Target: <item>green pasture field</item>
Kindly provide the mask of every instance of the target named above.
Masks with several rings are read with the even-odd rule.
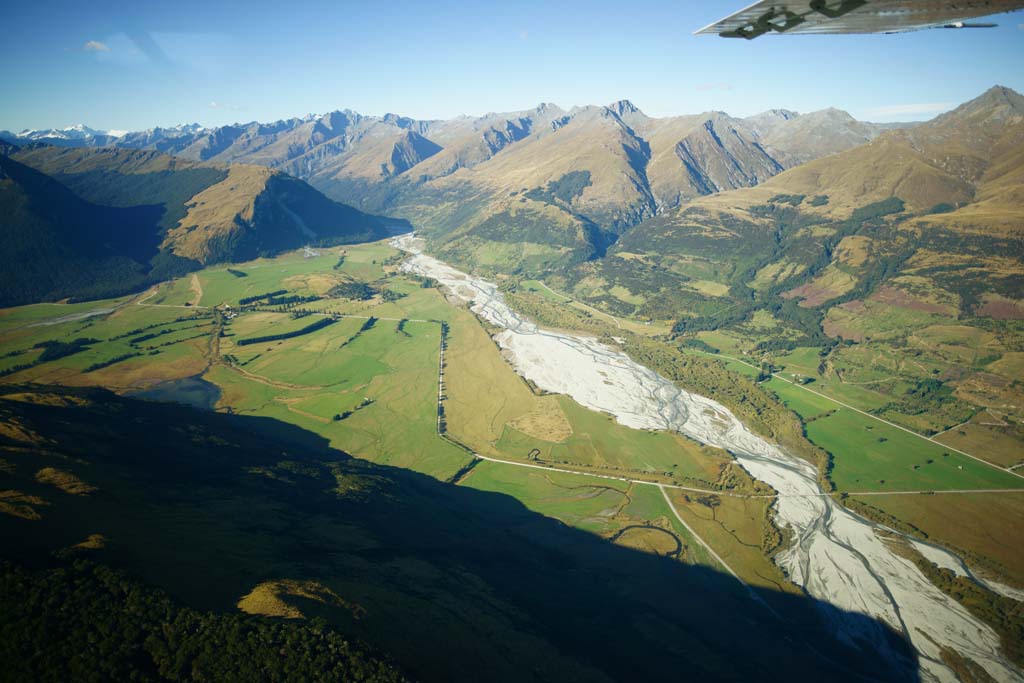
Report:
[[[834,455],[833,468],[830,476],[839,491],[930,490],[1006,488],[1024,488],[1024,479],[959,454],[930,441],[847,409],[840,408],[835,414],[815,420],[807,425],[808,437],[816,444]]]
[[[935,437],[937,441],[970,453],[1001,466],[1010,467],[1024,462],[1024,442],[1019,435],[1019,431],[1012,430],[1008,427],[1002,427],[980,424],[978,420],[993,419],[983,412],[973,418],[971,423],[961,425]]]
[[[682,346],[678,349],[684,353],[688,354],[714,358],[720,361],[728,370],[748,377],[755,378],[761,374],[758,368],[751,365],[755,360],[743,361],[689,347]]]
[[[194,277],[198,278],[199,274],[195,273],[158,284],[155,290],[150,290],[139,297],[146,304],[158,306],[182,306],[195,303],[196,293],[193,288]],[[199,305],[205,305],[201,299]]]
[[[366,338],[371,338],[379,343],[389,344],[397,341],[393,322],[379,322],[371,329],[356,336],[365,320],[357,318],[345,318],[327,327],[299,336],[288,339],[236,346],[230,339],[222,340],[221,351],[238,359],[238,363],[245,371],[272,381],[314,387],[353,387],[365,384],[377,375],[390,370],[373,355],[365,353]],[[259,316],[261,320],[279,318],[288,323],[302,323],[291,327],[304,327],[323,318],[319,316],[308,316],[297,321],[288,321],[285,314],[260,313],[239,316],[238,320]],[[276,332],[276,327],[268,326],[269,333]],[[252,332],[239,338],[256,336]]]
[[[769,509],[773,501],[769,499],[751,499],[723,496],[705,496],[686,492],[669,490],[669,496],[675,508],[686,521],[744,581],[752,585],[765,587],[787,592],[798,593],[799,589],[787,579],[781,570],[764,551],[762,542],[769,526]]]
[[[785,376],[795,375],[794,379],[804,376],[811,376],[815,381],[808,386],[813,391],[850,405],[861,410],[870,411],[878,409],[888,405],[892,398],[881,393],[867,386],[853,384],[830,378],[823,378],[800,372],[791,372],[788,367],[785,371],[774,373]],[[750,375],[752,368],[743,369],[734,367],[735,361],[722,360],[727,363],[727,367]],[[814,396],[810,392],[802,388],[793,387],[799,395]],[[780,380],[773,380],[781,384],[785,383]],[[910,385],[904,384],[900,387],[905,388]],[[779,385],[771,384],[773,388]]]
[[[746,376],[755,378],[759,376],[760,372],[757,368],[752,367],[748,364],[741,362],[728,359],[723,359],[725,363],[726,368],[730,370]]]
[[[191,336],[202,333],[207,335],[211,333],[214,322],[210,315],[187,320],[172,322],[151,330],[145,330],[137,335],[130,335],[123,340],[130,341],[138,339],[137,345],[146,346],[181,341]],[[153,333],[160,333],[149,340],[141,338]]]
[[[384,242],[377,242],[355,246],[343,247],[339,250],[344,252],[344,262],[339,271],[359,281],[368,282],[384,277],[383,262],[399,252]],[[337,255],[332,253],[331,258],[333,259],[332,268],[337,262]]]
[[[654,485],[633,485],[629,490],[630,502],[624,509],[624,513],[645,522],[666,523],[674,534],[681,539],[685,547],[685,552],[691,563],[704,565],[720,571],[720,565],[679,521],[669,508],[660,490]]]
[[[782,366],[786,371],[812,377],[816,377],[818,367],[822,360],[819,347],[798,347],[783,355],[776,356],[776,363]]]
[[[328,255],[305,259],[301,254],[292,253],[276,259],[266,259],[231,267],[247,274],[245,278],[237,277],[228,272],[227,268],[201,271],[198,275],[203,290],[202,305],[235,304],[242,298],[268,293],[280,289],[284,289],[283,281],[291,277],[323,272],[330,272],[332,261],[336,261],[336,256]]]
[[[776,394],[784,405],[805,420],[812,418],[840,407],[834,401],[824,398],[776,377],[772,377],[763,384],[769,388]]]
[[[225,332],[230,343],[265,336],[290,333],[301,329],[322,319],[318,316],[308,316],[297,318],[285,313],[267,312],[247,312],[232,319],[225,327]]]
[[[42,341],[69,341],[82,336],[99,340],[82,351],[5,377],[3,381],[33,381],[101,385],[126,390],[201,373],[223,390],[219,409],[282,419],[327,437],[334,446],[364,458],[414,469],[442,478],[450,477],[469,460],[465,452],[436,435],[437,371],[440,323],[407,321],[401,334],[397,329],[400,318],[440,321],[453,311],[438,291],[397,276],[388,279],[385,286],[408,295],[392,303],[328,300],[325,307],[354,309],[383,318],[353,340],[366,318],[346,318],[315,332],[283,340],[238,346],[236,340],[300,329],[322,318],[313,315],[294,319],[287,313],[244,313],[226,322],[217,357],[206,357],[215,330],[212,311],[182,305],[195,297],[190,276],[162,285],[154,296],[139,295],[147,306],[116,300],[69,306],[48,305],[13,308],[0,314],[5,333],[0,333],[0,354],[23,352],[0,359],[0,369],[31,361],[42,352],[29,348]],[[285,288],[291,293],[312,293],[311,278],[384,278],[383,262],[398,252],[383,243],[346,247],[344,265],[337,271],[338,251],[325,249],[320,257],[304,258],[301,252],[231,266],[247,276],[238,278],[221,266],[197,272],[205,303],[236,302],[243,297]],[[116,309],[102,316],[37,326],[32,323],[104,308]],[[84,372],[89,365],[129,353],[143,354],[92,372]],[[166,331],[150,339],[131,346],[130,339]],[[354,411],[345,420],[332,419],[347,411]],[[368,398],[369,405],[355,409]]]
[[[731,355],[740,354],[752,348],[753,344],[750,340],[742,336],[731,331],[723,330],[717,330],[715,331],[704,331],[697,333],[696,337],[713,347],[718,349],[723,353]]]
[[[70,342],[76,339],[96,340],[78,352],[5,376],[3,380],[11,383],[20,381],[98,384],[115,388],[123,388],[161,381],[184,370],[199,372],[203,369],[203,348],[212,329],[212,314],[192,309],[134,305],[123,300],[92,302],[89,308],[76,307],[80,311],[111,310],[100,315],[57,322],[68,315],[61,307],[45,306],[47,325],[33,324],[12,326],[0,332],[0,371],[33,361],[40,357],[42,350],[31,347],[46,342]],[[31,306],[32,312],[12,308],[4,318],[29,319],[38,316],[43,307]],[[128,354],[141,354],[102,369],[86,373],[88,366]],[[132,345],[132,341],[152,334],[158,335]]]
[[[484,461],[477,464],[460,484],[481,490],[505,493],[518,499],[530,509],[559,519],[568,524],[597,533],[606,532],[610,527],[614,529],[613,518],[630,500],[626,493],[630,485],[623,481],[597,479],[583,475],[576,475],[530,468],[525,468]]]
[[[839,400],[861,410],[868,411],[876,410],[888,404],[889,398],[867,387],[829,380],[821,380],[813,385],[814,390]]]
[[[525,460],[531,451],[538,450],[540,460],[561,465],[579,464],[592,467],[615,469],[653,474],[668,474],[681,480],[694,479],[715,481],[717,464],[729,462],[726,456],[700,446],[682,436],[670,433],[631,429],[618,424],[612,417],[586,409],[565,396],[559,396],[558,401],[573,430],[573,434],[559,444],[529,436],[507,425],[495,446],[498,453],[506,457]]]
[[[1008,577],[1015,586],[1024,587],[1024,557],[1018,541],[1020,529],[1024,527],[1024,493],[988,494],[964,493],[963,494],[896,496],[869,496],[855,497],[861,502],[876,508],[914,526],[932,541],[956,549],[974,569],[987,568],[995,561],[994,571],[999,575]]]
[[[5,309],[0,309],[0,335],[6,335],[15,330],[39,324],[43,329],[51,327],[63,318],[83,316],[82,321],[85,315],[105,309],[116,308],[128,299],[120,298],[101,301],[94,301],[70,304],[52,303],[35,304]]]
[[[333,446],[375,462],[402,466],[446,479],[463,466],[470,456],[436,435],[437,370],[440,324],[428,322],[407,322],[404,335],[397,332],[398,321],[382,320],[352,339],[365,320],[350,318],[311,333],[281,341],[240,347],[248,356],[238,354],[238,370],[221,367],[206,377],[226,391],[220,405],[239,411],[293,422],[328,438]],[[347,411],[355,411],[341,421],[332,418]],[[227,353],[234,354],[229,343],[221,348]],[[355,409],[368,398],[369,405]]]
[[[540,281],[534,280],[524,280],[520,285],[528,291],[537,294],[554,303],[564,303],[571,300],[569,298],[556,294],[545,286]]]

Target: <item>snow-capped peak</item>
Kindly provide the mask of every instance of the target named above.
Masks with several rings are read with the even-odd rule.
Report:
[[[93,129],[83,124],[77,124],[59,129],[26,129],[17,134],[17,138],[32,140],[54,139],[69,140],[83,140],[90,139],[94,137],[106,135],[105,131]]]

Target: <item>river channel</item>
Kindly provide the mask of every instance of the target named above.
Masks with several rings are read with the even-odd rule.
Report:
[[[468,303],[478,316],[503,330],[494,337],[515,370],[543,390],[567,395],[585,407],[610,414],[626,427],[674,431],[730,452],[748,473],[773,487],[779,494],[774,505],[776,522],[790,531],[794,542],[775,559],[793,581],[812,596],[845,610],[869,615],[903,633],[919,653],[922,680],[955,682],[957,678],[941,659],[940,648],[945,646],[973,659],[998,681],[1023,681],[1024,675],[1002,655],[996,633],[932,584],[913,563],[894,552],[878,533],[881,528],[847,510],[822,493],[814,466],[750,431],[725,407],[710,398],[690,393],[619,351],[585,335],[543,330],[508,307],[495,284],[462,272],[422,252],[422,241],[409,234],[395,238],[391,244],[409,254],[401,270],[437,280],[449,293]],[[840,638],[870,644],[879,656],[888,656],[881,626],[865,634],[863,620],[841,619],[831,624]],[[940,548],[922,548],[933,562],[952,568],[964,566],[960,559]]]

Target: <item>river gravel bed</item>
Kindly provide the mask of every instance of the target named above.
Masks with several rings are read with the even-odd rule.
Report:
[[[587,408],[613,415],[623,425],[639,429],[671,430],[729,451],[746,471],[783,494],[776,499],[776,522],[790,530],[795,541],[775,561],[810,595],[845,610],[866,614],[888,624],[907,637],[919,653],[921,680],[951,682],[957,678],[940,659],[940,646],[950,647],[980,664],[997,681],[1024,681],[1024,675],[1001,654],[997,634],[930,583],[911,562],[891,550],[874,524],[854,514],[822,494],[814,467],[748,430],[729,410],[712,399],[681,390],[671,381],[589,336],[544,330],[513,312],[493,283],[468,275],[422,252],[422,242],[410,234],[394,238],[392,245],[411,254],[401,265],[402,271],[438,280],[452,295],[468,303],[478,316],[503,330],[494,337],[508,361],[518,373],[545,391],[565,394]],[[841,639],[872,643],[880,655],[889,657],[880,625],[865,633],[863,619],[840,619],[831,624]],[[943,549],[929,546],[925,556],[942,566],[963,568],[962,560]]]

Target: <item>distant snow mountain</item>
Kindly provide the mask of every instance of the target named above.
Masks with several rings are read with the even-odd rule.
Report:
[[[105,130],[95,129],[83,124],[77,124],[63,128],[27,129],[18,132],[0,131],[0,138],[16,142],[46,142],[52,144],[82,146],[106,146],[120,143],[126,139],[142,141],[141,145],[131,144],[126,146],[135,147],[153,143],[159,140],[187,136],[192,136],[203,133],[206,129],[198,124],[194,123],[164,128],[159,127],[137,132],[125,130]]]
[[[62,140],[87,140],[98,137],[108,137],[108,132],[91,128],[83,124],[78,124],[59,129],[27,129],[14,134],[17,139],[28,141],[38,141],[51,139]]]

